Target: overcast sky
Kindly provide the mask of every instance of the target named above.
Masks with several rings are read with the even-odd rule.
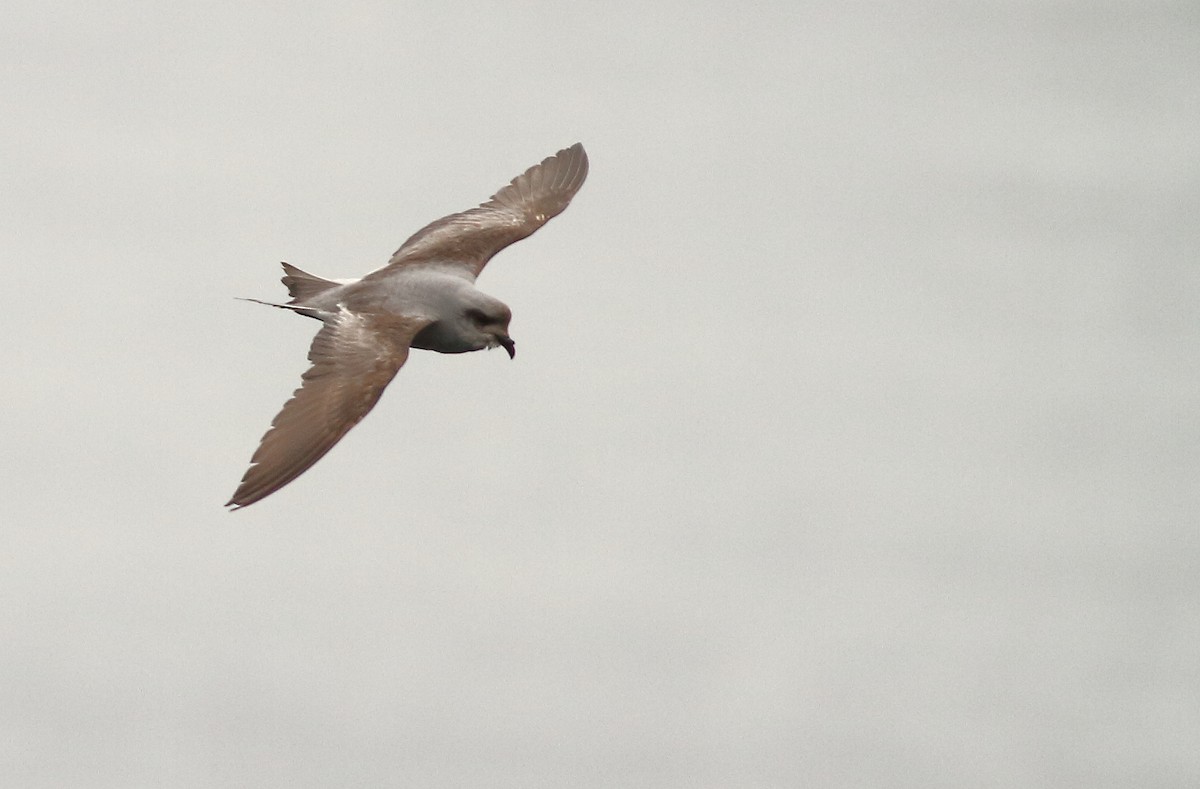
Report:
[[[1200,260],[1200,7],[1193,2],[645,3],[52,3],[9,0],[0,11],[0,233],[3,257],[0,445],[0,784],[16,787],[935,787],[1194,786],[1200,783]],[[589,150],[592,174],[566,213],[495,259],[478,284],[510,305],[520,355],[415,353],[373,413],[319,464],[281,492],[235,515],[222,510],[270,420],[298,383],[315,323],[234,298],[282,299],[280,259],[327,277],[361,276],[428,220],[478,204],[528,166],[578,140]]]

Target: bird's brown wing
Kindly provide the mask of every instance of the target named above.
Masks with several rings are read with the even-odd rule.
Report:
[[[436,220],[415,233],[396,252],[385,267],[368,275],[365,279],[382,277],[400,267],[432,262],[464,266],[474,278],[480,273],[492,256],[507,246],[530,235],[565,209],[586,178],[588,171],[588,158],[581,144],[576,143],[528,169],[480,206]]]
[[[227,506],[238,508],[247,506],[271,494],[295,479],[315,463],[373,408],[385,388],[406,360],[413,336],[431,321],[425,319],[363,315],[343,309],[337,316],[329,320],[313,340],[308,356],[313,365],[302,375],[302,385],[274,419],[251,460],[251,465]]]

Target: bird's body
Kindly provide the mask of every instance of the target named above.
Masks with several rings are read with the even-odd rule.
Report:
[[[251,460],[251,465],[227,506],[239,508],[259,500],[286,485],[314,464],[370,411],[413,348],[455,354],[503,346],[511,358],[516,348],[507,331],[512,312],[505,304],[475,288],[475,279],[494,253],[531,234],[566,207],[587,176],[588,160],[578,143],[532,167],[482,205],[432,222],[408,239],[385,266],[357,280],[325,280],[285,263],[283,281],[292,299],[287,305],[272,304],[324,322],[308,353],[312,366],[303,376],[303,383],[276,417]]]

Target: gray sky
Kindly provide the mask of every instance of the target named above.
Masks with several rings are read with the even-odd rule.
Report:
[[[0,232],[5,260],[0,435],[0,782],[6,786],[927,787],[1195,786],[1200,780],[1200,494],[1200,322],[1200,15],[1194,2],[646,3],[67,3],[15,2],[0,9]],[[591,177],[566,213],[492,262],[479,286],[510,304],[521,354],[414,355],[374,412],[323,461],[285,490],[236,515],[222,510],[271,418],[298,382],[314,323],[233,298],[281,299],[279,259],[331,278],[364,274],[425,222],[478,203],[529,165],[579,139],[591,154]]]

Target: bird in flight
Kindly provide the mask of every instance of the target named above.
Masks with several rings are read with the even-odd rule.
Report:
[[[283,282],[292,298],[287,304],[262,303],[286,309],[323,322],[307,353],[311,366],[302,376],[302,383],[276,417],[251,459],[251,464],[227,505],[235,510],[261,500],[296,479],[330,450],[370,410],[407,359],[410,348],[457,354],[502,346],[512,359],[516,347],[508,332],[511,311],[505,304],[475,288],[475,280],[491,258],[506,246],[527,237],[565,209],[588,175],[588,158],[578,142],[526,170],[480,206],[433,221],[404,242],[385,266],[355,280],[328,280],[307,273],[285,262]]]

